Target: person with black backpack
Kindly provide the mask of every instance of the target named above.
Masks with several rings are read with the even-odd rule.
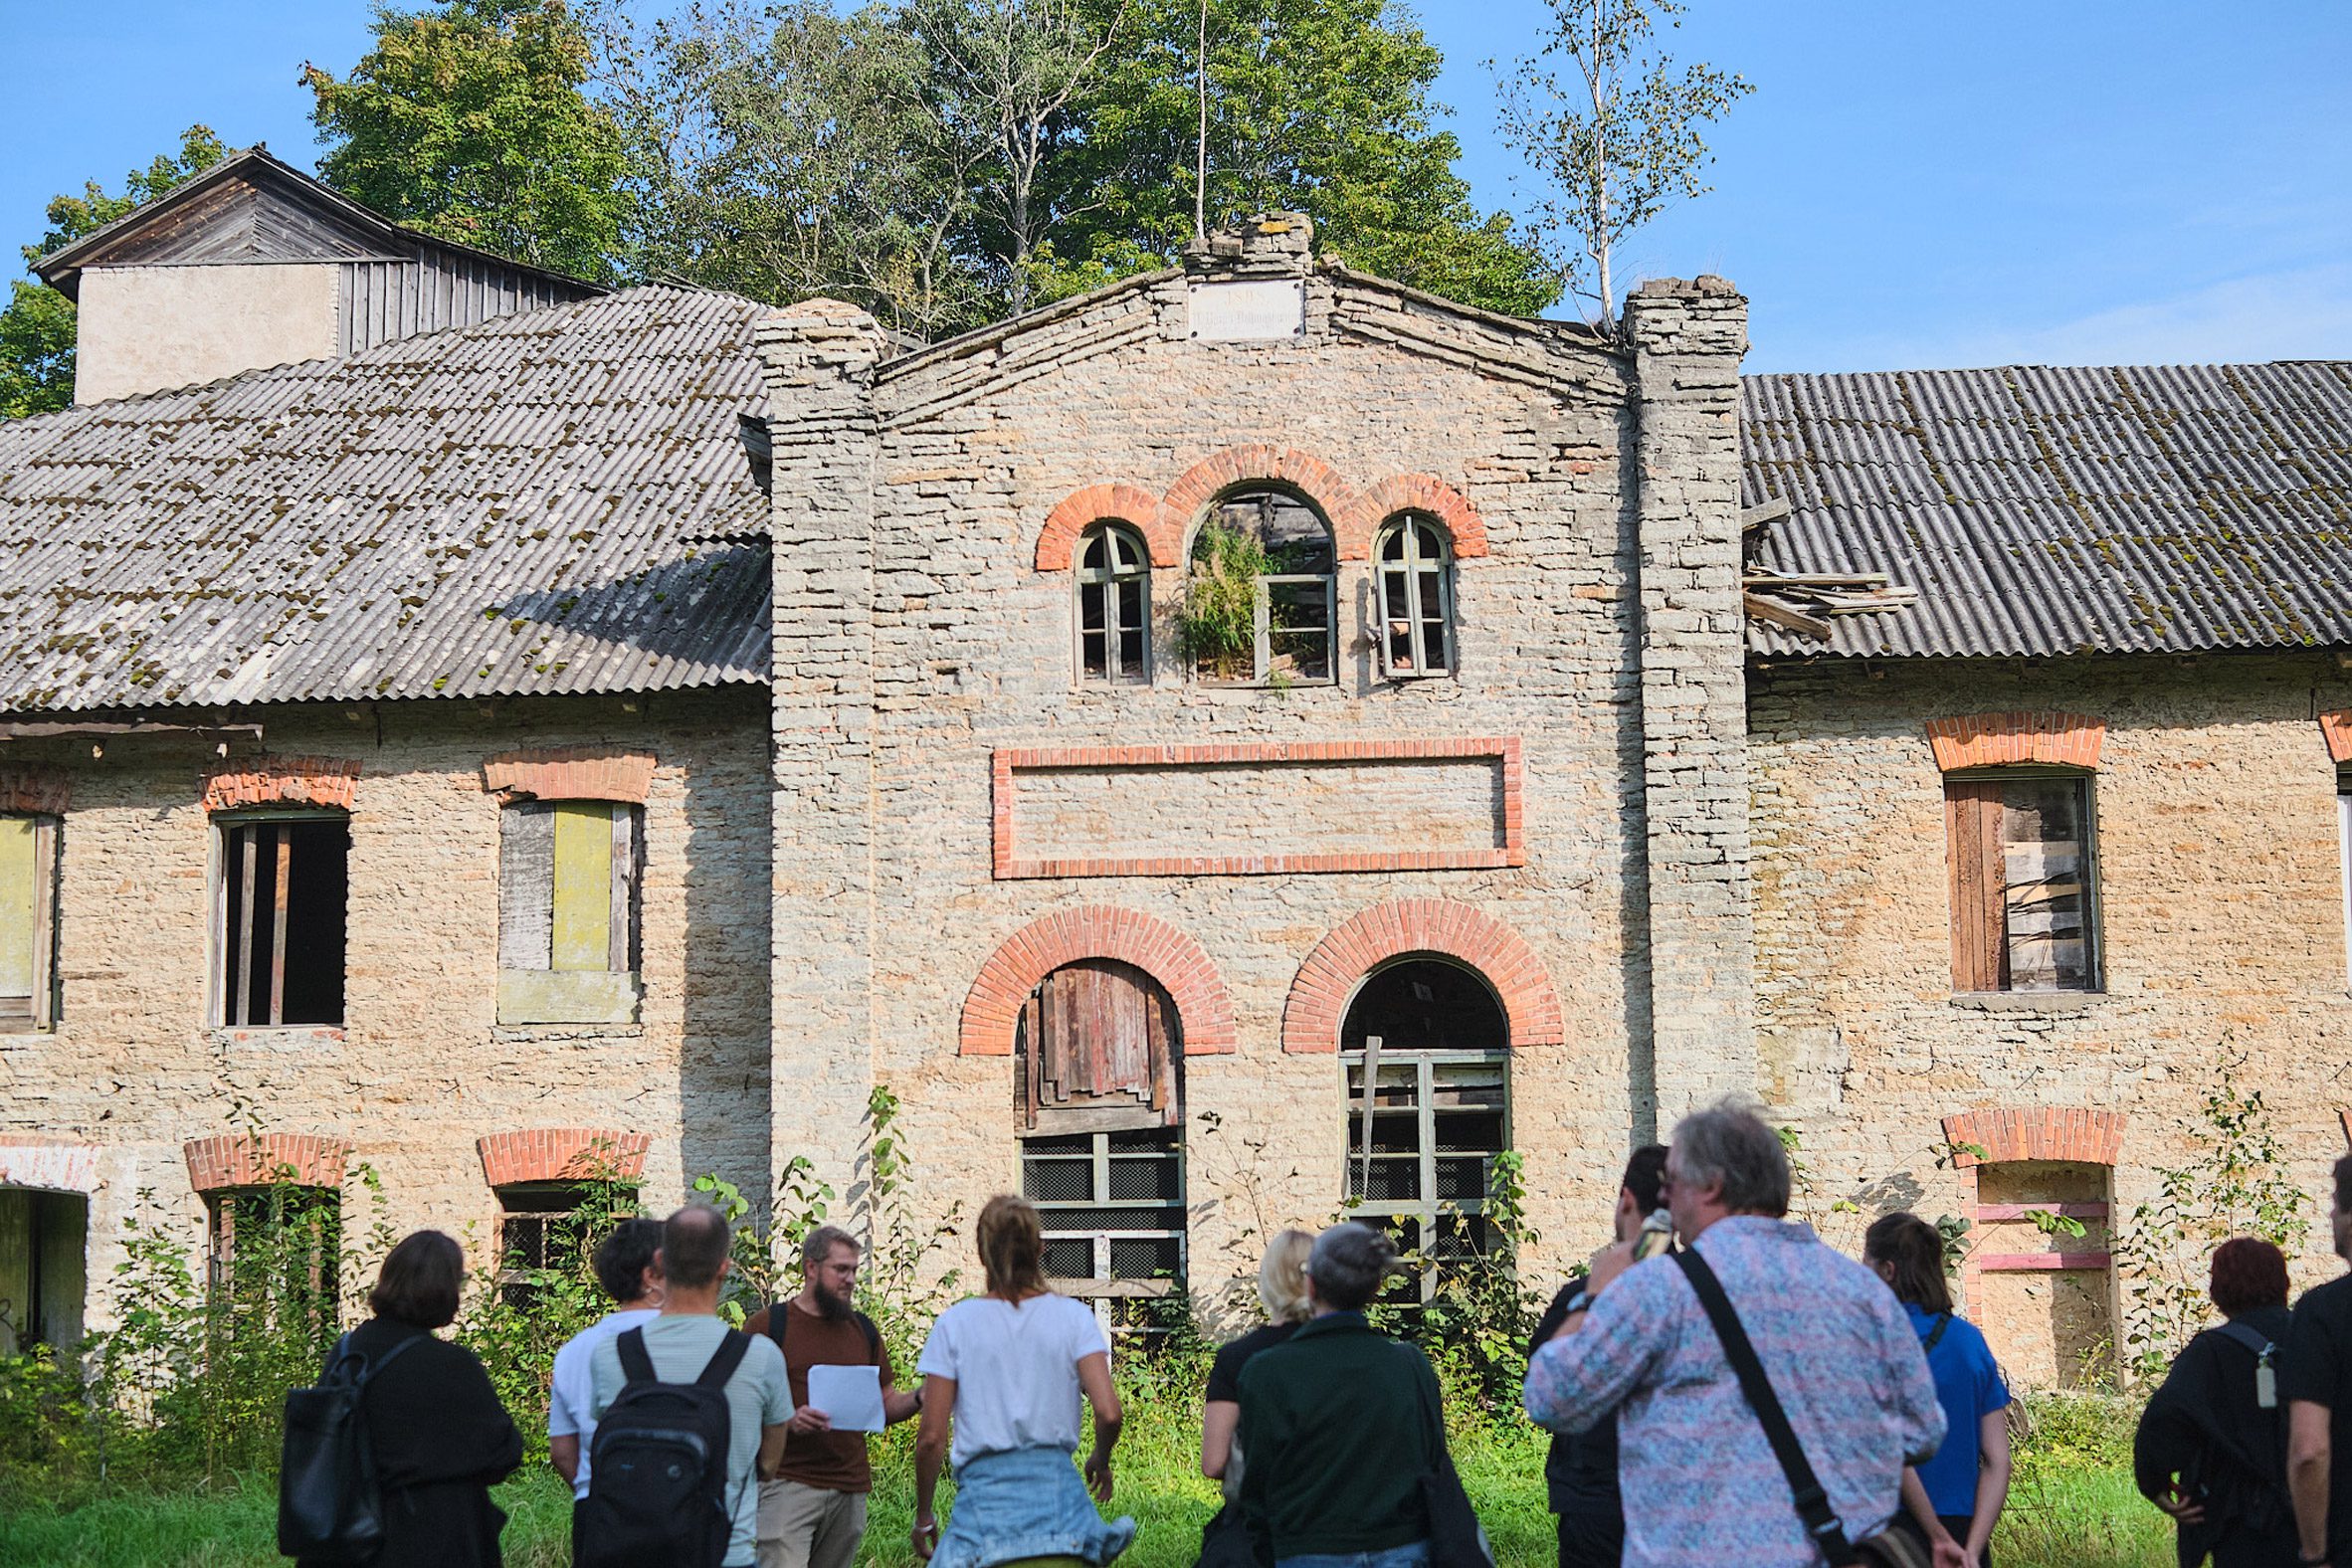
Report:
[[[2217,1568],[2263,1568],[2297,1562],[2297,1535],[2286,1487],[2284,1403],[2277,1368],[2291,1326],[2286,1261],[2277,1246],[2254,1238],[2235,1238],[2220,1245],[2211,1262],[2210,1295],[2226,1322],[2198,1334],[2185,1346],[2143,1413],[2134,1444],[2135,1478],[2140,1490],[2177,1522],[2179,1562],[2193,1568],[2210,1554]]]
[[[475,1353],[434,1336],[456,1317],[465,1275],[463,1251],[453,1237],[422,1230],[403,1239],[387,1255],[369,1300],[374,1316],[337,1340],[317,1388],[296,1391],[288,1400],[288,1428],[281,1481],[280,1547],[309,1568],[369,1563],[374,1568],[497,1568],[504,1513],[491,1501],[489,1488],[518,1469],[522,1440]]]
[[[877,1325],[853,1304],[863,1248],[850,1232],[827,1224],[812,1231],[801,1244],[802,1290],[751,1315],[743,1327],[746,1334],[771,1337],[784,1356],[794,1409],[788,1441],[776,1474],[762,1479],[759,1492],[757,1556],[760,1568],[852,1568],[866,1528],[873,1474],[864,1430],[835,1431],[830,1413],[813,1405],[807,1394],[812,1367],[874,1367],[885,1426],[912,1418],[920,1408],[919,1394],[896,1389],[892,1361]]]
[[[716,1208],[696,1203],[678,1210],[666,1220],[657,1264],[665,1294],[659,1317],[598,1344],[592,1358],[590,1491],[575,1505],[573,1543],[575,1568],[754,1568],[757,1476],[773,1473],[783,1451],[792,1410],[783,1358],[772,1341],[732,1330],[716,1315],[732,1245],[730,1227]]]

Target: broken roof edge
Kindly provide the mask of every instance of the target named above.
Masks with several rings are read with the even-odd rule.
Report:
[[[1033,329],[1055,324],[1131,293],[1144,292],[1186,275],[1180,266],[1131,275],[1095,289],[989,323],[882,360],[875,369],[878,381],[891,379],[993,347]],[[887,328],[880,328],[887,335],[895,335]]]
[[[1428,306],[1494,328],[1563,342],[1631,359],[1627,344],[1600,331],[1589,322],[1542,316],[1522,316],[1470,304],[1376,274],[1356,270],[1336,261],[1318,261],[1315,270],[1340,282],[1393,293],[1417,304]]]
[[[393,221],[271,153],[264,142],[231,154],[140,206],[32,262],[30,269],[45,284],[72,298],[77,297],[79,277],[89,255],[236,174],[258,169],[293,182],[303,197],[329,209],[339,218],[387,237],[435,248],[597,294],[615,292],[611,288],[466,243],[447,239]]]
[[[178,726],[182,732],[221,731],[247,726],[277,710],[316,711],[327,708],[390,705],[503,704],[608,700],[657,695],[664,692],[720,693],[764,688],[772,684],[770,674],[727,673],[712,679],[657,685],[624,684],[575,689],[453,692],[449,691],[309,695],[141,704],[103,703],[81,707],[46,705],[11,706],[0,698],[0,742],[5,742],[7,726],[50,721],[81,727],[106,723],[152,722]],[[0,743],[0,759],[7,756],[5,743]],[[17,739],[56,738],[21,736]]]

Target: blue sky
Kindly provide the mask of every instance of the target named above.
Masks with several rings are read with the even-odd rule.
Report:
[[[1744,73],[1758,88],[1716,131],[1715,193],[1664,216],[1620,254],[1626,277],[1721,272],[1752,298],[1751,371],[2352,357],[2352,4],[2327,0],[1694,0],[1674,50]],[[316,153],[296,73],[305,58],[340,73],[365,49],[369,8],[359,0],[0,0],[0,235],[11,248],[37,236],[47,197],[96,174],[111,186],[200,118],[236,145],[259,139],[305,167]],[[1545,11],[1538,0],[1478,0],[1418,8],[1449,62],[1440,88],[1466,149],[1462,168],[1486,206],[1512,206],[1514,161],[1494,138],[1492,79],[1480,63],[1528,50]]]

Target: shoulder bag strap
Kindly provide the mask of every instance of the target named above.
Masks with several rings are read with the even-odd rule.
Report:
[[[1859,1558],[1810,1464],[1746,1332],[1713,1271],[1693,1248],[1672,1255],[1706,1312],[1746,1398],[1757,1417],[1792,1489],[1795,1505],[1807,1530],[1831,1565],[1854,1565]]]
[[[879,1366],[882,1360],[881,1345],[881,1336],[878,1328],[870,1316],[859,1310],[854,1315],[865,1336],[871,1361]]]
[[[2240,1322],[2225,1321],[2214,1330],[2246,1348],[2259,1361],[2271,1357],[2275,1350],[2275,1343],[2255,1329]]]
[[[747,1353],[751,1342],[749,1336],[731,1329],[726,1331],[720,1343],[696,1380],[696,1386],[711,1391],[723,1390]]]
[[[1952,1314],[1947,1312],[1939,1315],[1933,1328],[1921,1341],[1922,1354],[1930,1354],[1943,1338],[1952,1321]]]
[[[647,1349],[642,1328],[631,1328],[618,1335],[616,1340],[617,1352],[626,1383],[653,1383],[659,1380]]]
[[[770,1308],[767,1333],[783,1354],[789,1359],[787,1341],[790,1307],[790,1299],[776,1301]]]

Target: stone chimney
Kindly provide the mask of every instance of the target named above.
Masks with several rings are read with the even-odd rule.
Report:
[[[1201,341],[1274,341],[1305,336],[1305,280],[1312,267],[1313,223],[1301,212],[1258,214],[1186,245],[1182,261],[1188,277],[1189,338]]]

